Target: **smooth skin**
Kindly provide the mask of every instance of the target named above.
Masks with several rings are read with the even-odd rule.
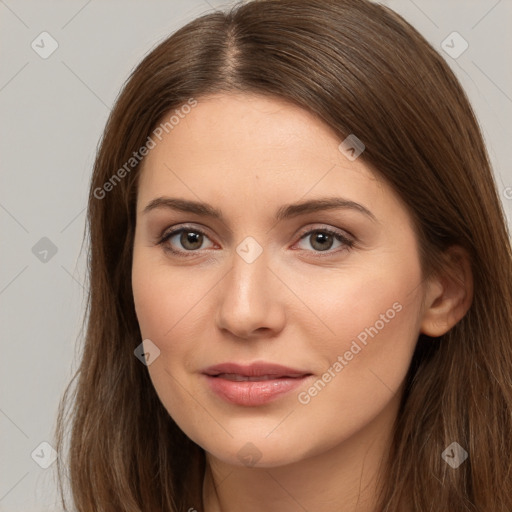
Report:
[[[316,116],[281,99],[242,93],[223,93],[197,99],[199,103],[146,155],[138,184],[137,211],[132,278],[135,305],[142,336],[156,345],[161,353],[147,369],[162,404],[182,430],[206,452],[207,462],[203,491],[206,512],[280,512],[313,511],[374,512],[378,465],[387,452],[405,378],[420,331],[434,337],[444,334],[464,316],[472,300],[472,280],[467,256],[459,247],[452,250],[459,262],[456,280],[442,275],[425,281],[420,268],[417,240],[409,211],[390,186],[360,158],[351,161],[338,149],[341,139]],[[227,402],[209,390],[201,371],[208,366],[224,362],[247,364],[257,361],[274,362],[313,373],[300,389],[261,406],[247,407]],[[350,348],[353,341],[398,302],[401,308],[321,390],[306,404],[297,400]],[[293,203],[335,196],[363,205],[374,217],[353,208],[325,209],[275,221],[277,209]],[[161,206],[144,212],[150,202],[162,196],[208,203],[222,212],[223,220]],[[250,264],[236,250],[248,236],[254,239],[263,252]],[[173,235],[162,245],[157,242],[170,231],[184,226],[197,236]],[[352,247],[323,230],[333,230],[353,242]]]

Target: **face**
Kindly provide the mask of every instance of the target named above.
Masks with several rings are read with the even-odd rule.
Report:
[[[146,351],[156,356],[147,368],[162,404],[183,431],[214,458],[239,466],[251,459],[263,467],[279,466],[314,456],[354,439],[381,419],[393,416],[421,327],[423,289],[416,237],[408,211],[391,188],[360,158],[350,158],[338,148],[342,140],[312,114],[282,100],[242,94],[221,94],[201,99],[146,156],[138,185],[137,216],[132,276],[135,307]]]

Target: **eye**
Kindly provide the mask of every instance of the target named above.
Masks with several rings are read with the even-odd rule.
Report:
[[[157,243],[163,245],[165,249],[175,254],[179,254],[184,256],[188,256],[187,252],[192,253],[204,248],[203,243],[208,237],[204,232],[196,228],[185,226],[166,233]],[[176,249],[172,247],[179,243],[182,248]]]
[[[356,243],[340,232],[325,228],[319,228],[308,231],[302,235],[300,241],[309,240],[310,247],[313,247],[314,252],[324,252],[329,251],[328,255],[342,251],[351,249]],[[331,251],[331,249],[335,243],[338,241],[340,249]]]

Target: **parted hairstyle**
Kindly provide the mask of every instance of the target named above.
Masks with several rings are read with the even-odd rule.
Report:
[[[457,263],[446,258],[446,250],[453,245],[463,246],[470,258],[475,293],[467,314],[445,334],[435,339],[420,333],[407,377],[389,454],[380,484],[379,512],[512,512],[512,255],[510,237],[482,134],[466,95],[447,63],[411,25],[387,7],[366,0],[254,0],[200,16],[157,45],[131,73],[112,109],[95,160],[88,204],[88,297],[78,370],[61,397],[55,432],[58,451],[59,488],[63,505],[79,512],[175,512],[202,507],[201,489],[205,466],[205,451],[189,439],[177,426],[156,395],[146,367],[133,354],[142,339],[134,308],[131,275],[139,165],[125,165],[143,147],[159,122],[183,104],[220,92],[249,92],[285,99],[316,115],[343,139],[354,133],[366,146],[360,158],[386,180],[407,206],[417,233],[423,277],[451,271]],[[455,440],[470,454],[467,460],[455,470],[440,455]]]

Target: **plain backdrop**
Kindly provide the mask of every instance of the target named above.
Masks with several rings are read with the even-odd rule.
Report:
[[[229,4],[212,0],[118,1],[81,0],[55,1],[0,0],[0,130],[1,179],[0,194],[1,263],[0,268],[0,312],[1,316],[0,401],[0,512],[38,512],[61,509],[57,504],[54,464],[45,469],[40,464],[50,463],[57,404],[77,364],[77,340],[85,304],[85,248],[82,244],[84,231],[86,199],[96,148],[110,109],[125,79],[148,51],[182,25],[209,10]],[[482,127],[509,225],[512,218],[512,182],[511,159],[512,69],[510,53],[512,46],[512,0],[390,0],[383,2],[405,17],[446,58],[466,90]],[[456,59],[443,49],[443,40],[453,54],[468,46]]]

